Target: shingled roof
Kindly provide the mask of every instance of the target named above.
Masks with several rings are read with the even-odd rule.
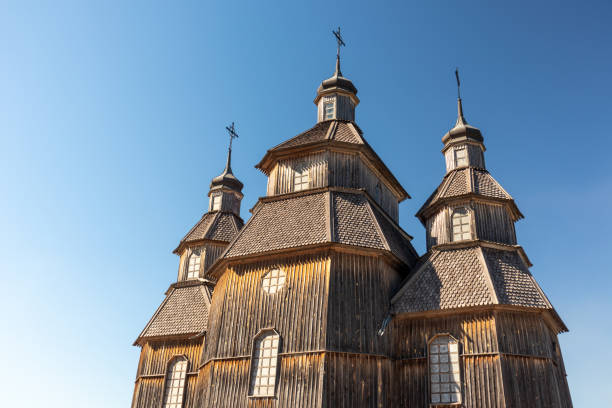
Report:
[[[495,249],[476,244],[470,247],[451,247],[433,250],[429,252],[420,266],[392,299],[392,309],[395,314],[457,309],[468,307],[491,305],[507,305],[543,309],[552,309],[552,306],[530,273],[517,248]]]
[[[337,243],[389,252],[406,264],[413,265],[418,256],[410,243],[411,237],[386,215],[362,192],[349,192],[331,190],[263,199],[257,205],[251,218],[227,249],[223,256],[227,259],[316,244]]]
[[[166,297],[146,326],[141,333],[136,341],[137,344],[141,339],[196,334],[200,333],[207,329],[208,318],[212,289],[205,284],[196,281],[192,282],[182,283],[182,285],[173,285],[167,293]]]
[[[333,120],[329,120],[317,123],[314,127],[270,149],[270,151],[276,151],[288,148],[306,145],[312,143],[328,140],[334,140],[348,143],[361,144],[365,144],[361,132],[356,125],[349,121]]]
[[[174,252],[176,253],[182,245],[186,243],[204,240],[210,240],[226,242],[230,242],[240,230],[244,223],[241,218],[232,213],[226,212],[207,212],[202,217],[190,231],[184,237],[177,248]]]
[[[346,149],[363,153],[378,170],[383,174],[400,201],[410,197],[399,182],[364,138],[361,130],[354,122],[345,120],[329,120],[320,122],[310,129],[268,150],[262,160],[255,166],[266,174],[270,172],[276,160],[280,157],[295,153],[297,150],[320,149],[324,146],[334,145]]]
[[[469,167],[465,168],[457,169],[447,173],[439,186],[423,205],[417,213],[417,217],[424,221],[423,213],[430,208],[435,207],[438,203],[454,198],[469,195],[476,195],[484,197],[507,201],[512,205],[517,218],[522,218],[522,215],[514,203],[513,199],[490,174],[487,170]]]

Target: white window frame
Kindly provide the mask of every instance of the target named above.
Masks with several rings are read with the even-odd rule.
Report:
[[[335,115],[335,111],[336,109],[334,100],[329,100],[331,101],[325,101],[323,104],[323,116],[324,120],[330,120],[334,119]]]
[[[309,188],[309,168],[305,168],[300,170],[294,168],[294,192],[305,190]]]
[[[186,279],[195,279],[199,278],[201,267],[201,249],[197,248],[192,250],[188,256],[187,262],[186,275]]]
[[[456,242],[460,241],[469,240],[473,238],[472,229],[472,219],[471,212],[469,208],[465,206],[461,206],[453,209],[451,216],[451,234],[452,242]]]
[[[429,399],[431,406],[441,406],[462,405],[463,393],[461,379],[461,371],[459,341],[454,337],[448,333],[441,333],[434,336],[428,341],[427,348],[428,369]]]
[[[287,280],[286,273],[280,268],[273,268],[264,274],[261,281],[262,288],[268,295],[273,295],[281,291],[285,285]]]
[[[248,396],[251,398],[272,398],[276,396],[277,382],[279,376],[280,360],[279,355],[281,347],[281,338],[279,333],[273,328],[262,329],[254,338],[252,345],[252,352],[249,377],[249,391]]]
[[[454,152],[455,168],[468,166],[469,162],[468,160],[468,156],[467,147],[463,146],[455,149]]]
[[[211,205],[211,211],[217,211],[221,209],[222,199],[222,195],[220,194],[216,194],[218,195],[213,195]]]
[[[189,363],[187,357],[184,355],[176,355],[169,360],[166,367],[166,372],[164,376],[164,387],[161,408],[183,408],[187,378],[187,374],[189,369]],[[176,370],[176,368],[180,363],[180,370]]]

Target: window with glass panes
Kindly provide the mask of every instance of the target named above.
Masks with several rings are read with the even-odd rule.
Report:
[[[262,280],[262,287],[265,292],[269,294],[274,294],[278,292],[285,285],[286,277],[285,273],[280,269],[275,268],[271,270],[265,274]]]
[[[470,216],[469,212],[466,207],[462,207],[454,210],[452,217],[452,221],[453,241],[457,241],[471,239],[471,229]]]
[[[275,395],[275,386],[277,375],[277,370],[279,343],[280,339],[278,334],[273,331],[269,331],[262,334],[255,339],[251,367],[251,373],[250,396],[259,397],[267,397]]]
[[[467,166],[468,164],[467,156],[467,152],[466,148],[460,148],[456,150],[455,151],[455,167]]]
[[[164,397],[163,408],[181,408],[183,404],[184,391],[187,368],[187,360],[183,358],[175,358],[169,366],[166,378]]]
[[[431,395],[430,402],[433,404],[457,404],[461,403],[461,390],[459,360],[458,342],[452,337],[448,335],[439,335],[434,338],[429,345],[429,355],[430,389]]]
[[[295,171],[294,180],[294,191],[299,191],[304,190],[308,188],[309,182],[308,169],[305,169],[301,170],[297,170]]]
[[[213,196],[212,208],[211,211],[215,211],[220,210],[221,206],[221,195],[217,195]]]
[[[324,105],[324,119],[326,120],[333,119],[334,117],[334,102],[325,102]]]
[[[200,268],[201,262],[201,254],[200,250],[194,250],[189,257],[187,276],[187,279],[194,279],[199,277]]]

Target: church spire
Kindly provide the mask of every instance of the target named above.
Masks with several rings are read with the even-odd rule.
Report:
[[[229,126],[225,126],[229,136],[229,144],[226,165],[224,171],[218,176],[212,179],[209,192],[210,202],[209,207],[210,211],[228,211],[239,215],[240,211],[240,202],[243,196],[241,191],[244,185],[234,175],[231,168],[231,163],[232,145],[233,139],[238,138],[234,122]]]
[[[446,158],[447,167],[447,171],[466,166],[473,167],[484,168],[484,157],[483,153],[485,149],[483,142],[483,137],[481,131],[476,127],[469,125],[464,115],[460,87],[460,79],[458,69],[456,69],[455,74],[457,85],[457,119],[453,128],[443,136],[442,140],[444,147],[442,151]]]
[[[335,70],[333,76],[323,81],[317,91],[317,95],[314,102],[318,107],[318,122],[322,122],[328,120],[343,120],[354,121],[354,110],[359,101],[356,95],[358,90],[349,79],[344,77],[341,71],[340,62],[340,48],[346,45],[340,33],[340,26],[336,31],[332,30],[337,43],[337,49]]]

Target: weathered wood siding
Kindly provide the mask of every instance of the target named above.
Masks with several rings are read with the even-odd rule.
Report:
[[[213,211],[213,200],[215,196],[221,196],[221,207],[215,211],[232,212],[236,214],[240,214],[240,206],[242,197],[233,192],[229,190],[216,190],[210,194],[209,203],[209,211]]]
[[[480,146],[472,144],[459,144],[450,148],[444,153],[446,164],[447,173],[453,170],[457,167],[455,164],[455,150],[463,148],[467,149],[467,157],[469,165],[473,167],[485,169],[484,155],[483,151]]]
[[[329,290],[326,350],[347,352],[368,353],[380,355],[388,355],[390,348],[390,337],[376,335],[389,311],[389,299],[401,279],[401,275],[393,269],[380,257],[370,257],[344,253],[333,253],[331,260],[331,269]]]
[[[328,187],[343,187],[359,189],[365,189],[372,198],[386,211],[388,215],[396,221],[398,220],[398,199],[375,171],[363,161],[360,155],[334,151],[324,151],[279,161],[270,173],[268,179],[267,196],[289,193],[294,191],[294,180],[296,171],[308,170],[309,178],[309,189]]]
[[[188,366],[187,383],[185,391],[185,402],[184,407],[189,408],[195,407],[193,395],[197,381],[197,373],[198,361],[203,345],[203,339],[191,340],[147,341],[142,348],[138,367],[132,408],[160,408],[164,390],[164,383],[168,362],[174,357],[180,355],[186,356],[188,360]]]
[[[323,349],[325,342],[326,314],[329,281],[329,258],[324,256],[305,256],[291,258],[279,259],[245,265],[238,265],[224,273],[215,287],[209,319],[208,345],[205,355],[205,360],[216,358],[250,357],[253,338],[261,329],[274,327],[280,334],[282,341],[282,352],[298,352]],[[275,294],[269,295],[261,289],[262,276],[273,267],[281,268],[286,274],[286,286]]]
[[[324,113],[324,104],[330,102],[335,103],[334,119],[354,121],[355,119],[355,106],[350,97],[338,94],[331,94],[321,98],[318,103],[317,108],[317,118],[318,122],[325,120]]]
[[[269,407],[300,408],[321,407],[324,370],[324,362],[323,353],[310,353],[306,354],[280,354],[276,398],[248,398],[248,386],[250,363],[250,359],[245,358],[211,362],[201,369],[198,387],[198,407],[224,408]]]
[[[541,408],[572,407],[560,353],[556,353],[556,335],[552,332],[538,313],[493,311],[469,314],[459,314],[442,317],[431,316],[411,319],[401,318],[394,319],[391,332],[396,361],[395,366],[395,392],[397,398],[391,406],[427,406],[429,395],[427,356],[427,341],[436,334],[447,333],[458,339],[460,346],[460,361],[463,392],[463,406],[477,408],[486,407],[537,407]]]
[[[434,215],[428,218],[426,222],[426,240],[428,249],[435,245],[447,243],[452,241],[452,223],[451,219],[453,210],[459,207],[467,207],[470,212],[472,225],[472,235],[477,239],[501,243],[511,245],[516,245],[516,235],[514,225],[508,209],[505,205],[493,203],[485,203],[478,201],[472,201],[464,199],[442,208]]]

